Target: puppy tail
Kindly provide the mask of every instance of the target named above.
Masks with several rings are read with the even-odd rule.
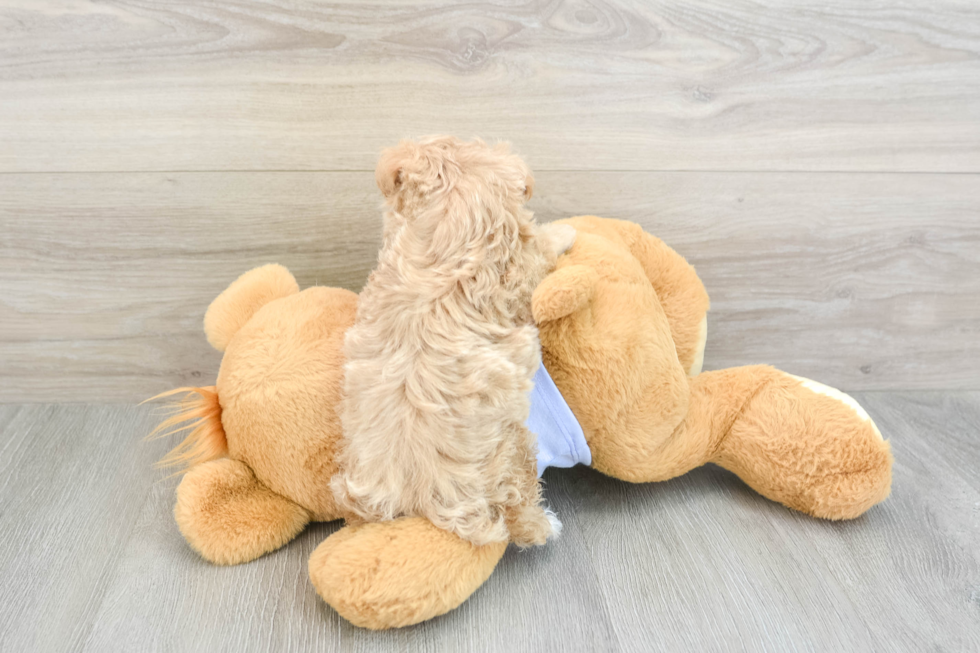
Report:
[[[183,395],[166,405],[171,414],[165,419],[147,436],[147,440],[166,437],[189,431],[184,439],[157,463],[156,467],[181,467],[180,472],[185,471],[192,466],[227,455],[228,449],[226,436],[221,421],[221,408],[215,386],[207,387],[183,387],[159,394],[142,403],[179,395]]]

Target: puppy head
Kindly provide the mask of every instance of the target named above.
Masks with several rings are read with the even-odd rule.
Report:
[[[533,215],[523,207],[533,192],[533,178],[526,164],[503,142],[491,147],[481,140],[465,141],[449,136],[434,136],[415,141],[407,140],[383,152],[376,170],[376,181],[385,198],[388,209],[385,219],[386,238],[399,232],[405,246],[420,252],[423,248],[430,262],[451,261],[474,264],[495,262],[502,264],[534,236]]]
[[[504,175],[499,181],[519,184],[525,201],[531,198],[533,190],[533,178],[528,168],[520,158],[512,154],[508,143],[499,143],[491,147],[479,139],[466,142],[452,136],[430,136],[417,141],[403,140],[397,146],[383,150],[376,169],[376,182],[384,197],[389,200],[406,190],[417,193],[438,191],[456,185],[465,174],[474,175],[485,173]]]

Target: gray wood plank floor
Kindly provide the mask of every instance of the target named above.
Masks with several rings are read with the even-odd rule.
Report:
[[[606,651],[696,650],[805,651],[980,650],[980,392],[870,392],[856,395],[892,442],[896,460],[892,498],[854,522],[832,523],[813,520],[760,498],[725,471],[709,466],[665,484],[627,485],[584,468],[547,473],[547,496],[566,524],[561,540],[526,552],[509,551],[490,580],[461,609],[422,625],[378,634],[349,626],[317,598],[305,574],[308,554],[337,524],[316,524],[282,550],[240,567],[222,568],[203,563],[183,542],[171,516],[175,482],[150,467],[168,443],[140,441],[156,419],[147,409],[128,406],[0,405],[0,634],[0,651],[366,651],[371,650]]]

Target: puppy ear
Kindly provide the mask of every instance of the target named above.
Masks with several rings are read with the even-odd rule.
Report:
[[[376,168],[376,183],[385,198],[390,197],[398,191],[403,180],[403,170],[405,166],[412,157],[415,144],[408,141],[403,141],[397,146],[383,150]]]
[[[520,166],[526,171],[524,191],[525,201],[530,200],[533,194],[534,178],[522,160],[518,159]],[[512,148],[510,143],[506,141],[499,141],[491,147],[493,152],[501,156],[512,156]],[[475,139],[475,143],[484,143],[479,139]],[[515,154],[513,158],[518,158]]]

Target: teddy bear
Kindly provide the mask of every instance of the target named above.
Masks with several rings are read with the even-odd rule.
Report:
[[[583,432],[593,469],[631,484],[667,480],[709,462],[730,470],[761,495],[816,518],[854,519],[890,494],[892,458],[889,445],[866,412],[852,398],[830,387],[761,365],[702,372],[709,298],[693,267],[667,245],[634,223],[583,215],[562,221],[576,228],[576,242],[533,293],[532,312],[540,334],[543,365]],[[214,387],[184,388],[163,394],[183,396],[177,411],[157,428],[162,433],[186,429],[190,433],[161,463],[186,466],[176,492],[175,519],[189,545],[211,563],[227,565],[247,562],[287,544],[311,522],[345,519],[330,491],[341,430],[338,412],[344,365],[341,343],[357,312],[357,294],[340,288],[314,287],[302,291],[284,266],[268,265],[246,272],[215,299],[205,314],[204,329],[209,343],[224,354]],[[506,542],[476,546],[416,516],[389,521],[348,523],[325,539],[309,558],[309,576],[320,597],[354,625],[374,629],[408,626],[450,611],[461,604],[489,578],[506,548]]]

